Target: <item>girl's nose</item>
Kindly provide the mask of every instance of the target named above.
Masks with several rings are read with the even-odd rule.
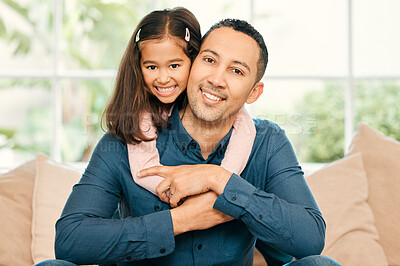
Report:
[[[164,84],[168,83],[171,79],[171,78],[168,71],[166,70],[160,70],[159,72],[158,81],[163,84]]]

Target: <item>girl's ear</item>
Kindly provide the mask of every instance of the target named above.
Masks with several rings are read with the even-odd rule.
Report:
[[[260,82],[257,82],[253,87],[246,101],[247,104],[250,104],[254,102],[260,97],[263,92],[264,83]]]

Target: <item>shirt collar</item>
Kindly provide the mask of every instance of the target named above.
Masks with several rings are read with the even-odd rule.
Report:
[[[169,120],[171,124],[170,132],[175,142],[181,151],[186,152],[189,146],[194,144],[190,144],[194,142],[196,143],[194,139],[188,134],[186,130],[183,126],[179,114],[179,110],[176,105],[175,106],[169,119]]]
[[[188,133],[184,127],[181,120],[177,106],[174,106],[173,110],[169,119],[171,127],[170,128],[172,136],[179,149],[185,153],[186,153],[189,148],[192,144],[193,146],[197,146],[200,151],[200,147],[198,144]],[[231,136],[233,126],[226,136],[222,139],[214,150],[210,155],[209,158],[215,153],[219,156],[222,156],[225,152]]]

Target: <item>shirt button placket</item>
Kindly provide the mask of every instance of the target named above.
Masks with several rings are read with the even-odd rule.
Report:
[[[206,247],[206,243],[204,242],[208,240],[203,239],[202,235],[197,233],[198,232],[194,232],[193,237],[193,245],[192,247],[194,259],[194,265],[205,265],[207,260],[208,259],[204,257],[206,252],[207,253],[210,251],[205,249]]]
[[[197,244],[194,244],[193,249],[194,253],[194,257],[195,265],[204,265],[204,256],[203,251],[204,247],[202,243],[197,242]]]

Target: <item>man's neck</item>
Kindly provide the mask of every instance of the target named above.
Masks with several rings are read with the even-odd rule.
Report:
[[[203,121],[194,116],[188,105],[185,109],[180,110],[180,116],[182,119],[182,124],[191,137],[199,144],[201,149],[201,153],[204,159],[207,159],[211,152],[216,148],[218,144],[229,132],[233,124],[235,117],[223,121],[215,122],[209,122]]]

